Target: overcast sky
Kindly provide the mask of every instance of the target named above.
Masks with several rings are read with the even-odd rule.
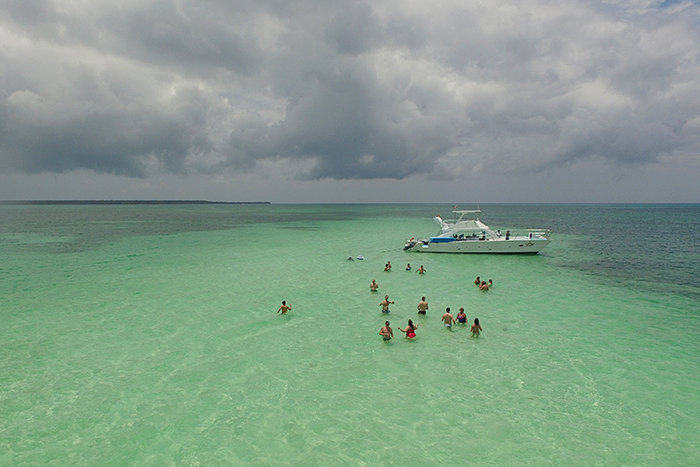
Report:
[[[320,202],[700,202],[700,7],[697,1],[595,0],[442,1],[376,0],[369,2],[339,0],[0,0],[0,199],[202,199],[231,201]]]

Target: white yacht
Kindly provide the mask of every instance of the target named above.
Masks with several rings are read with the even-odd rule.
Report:
[[[518,254],[536,254],[544,248],[551,242],[549,229],[528,229],[515,233],[508,230],[504,233],[492,230],[478,219],[479,209],[470,211],[452,211],[456,214],[460,214],[459,219],[450,224],[437,215],[434,219],[440,227],[440,231],[437,236],[421,239],[412,238],[406,241],[404,250],[418,252],[455,253]],[[474,214],[469,218],[465,219],[465,214]]]

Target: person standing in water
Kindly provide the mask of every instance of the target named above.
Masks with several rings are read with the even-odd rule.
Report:
[[[419,269],[416,271],[420,274],[424,274],[426,271],[422,264]]]
[[[394,337],[392,328],[390,326],[390,322],[386,321],[384,327],[380,330],[379,335],[381,335],[385,341],[391,340]]]
[[[473,337],[477,337],[481,334],[479,332],[483,330],[479,323],[479,319],[475,317],[474,322],[474,323],[471,327],[471,332]]]
[[[291,311],[292,310],[291,303],[288,307],[288,305],[286,305],[286,301],[282,301],[282,305],[280,307],[277,311],[277,313],[280,313],[281,310],[282,314],[286,314],[287,311]]]
[[[458,314],[456,318],[457,322],[461,324],[466,324],[467,322],[467,317],[466,315],[463,307],[460,307],[459,313]]]
[[[385,266],[384,271],[391,271],[391,265],[390,261],[388,261]]]
[[[451,328],[453,323],[455,322],[454,317],[450,312],[450,308],[448,307],[447,306],[446,310],[441,319],[442,323],[443,321],[446,328]]]
[[[373,279],[370,285],[370,288],[371,292],[377,292],[378,287],[379,287],[375,279]]]
[[[422,298],[418,305],[417,304],[418,314],[425,315],[429,307],[427,302],[426,301],[425,297],[422,297]]]
[[[409,264],[411,263],[407,264],[406,271],[410,271],[411,269],[411,265]]]
[[[384,300],[380,303],[380,306],[382,306],[382,312],[384,313],[388,313],[390,312],[389,307],[390,304],[394,304],[394,301],[390,301],[388,295],[386,295]]]
[[[477,276],[474,282],[475,285],[480,286],[481,283],[480,276]]]
[[[417,329],[417,325],[413,324],[412,320],[408,319],[408,324],[405,329],[403,329],[399,328],[399,330],[405,333],[407,338],[412,338],[416,337],[415,329],[416,330]]]

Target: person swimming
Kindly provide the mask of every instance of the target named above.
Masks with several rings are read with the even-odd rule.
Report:
[[[456,318],[458,323],[462,324],[466,324],[467,320],[467,317],[464,311],[464,309],[465,308],[461,307],[458,314]]]
[[[450,328],[452,327],[452,325],[455,321],[454,317],[450,312],[450,308],[448,307],[447,306],[446,310],[441,319],[444,323],[445,327]]]
[[[473,337],[477,337],[481,334],[479,332],[483,330],[479,323],[479,319],[475,317],[474,322],[474,323],[471,327],[471,332]]]
[[[392,328],[390,326],[390,322],[386,321],[384,327],[380,330],[379,335],[381,335],[385,341],[391,340],[394,337]]]
[[[425,315],[427,310],[428,310],[429,306],[427,302],[425,297],[422,297],[421,301],[419,302],[417,307],[418,311],[418,314]]]
[[[417,329],[417,325],[413,324],[412,320],[408,319],[408,324],[405,329],[399,328],[399,330],[405,333],[407,338],[412,338],[416,337],[415,329],[416,330]]]
[[[282,301],[282,304],[277,311],[277,313],[279,313],[286,314],[287,312],[292,310],[292,308],[291,304],[289,305],[286,304],[286,301]]]
[[[386,295],[384,300],[381,303],[380,301],[380,306],[382,306],[382,312],[384,313],[388,313],[390,312],[389,307],[390,304],[394,304],[394,301],[390,301],[388,295]]]

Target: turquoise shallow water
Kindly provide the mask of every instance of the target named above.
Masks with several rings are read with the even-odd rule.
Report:
[[[0,465],[155,465],[696,465],[700,452],[697,429],[700,418],[700,329],[698,257],[700,209],[696,206],[484,206],[482,219],[493,228],[552,227],[554,242],[539,256],[412,255],[401,250],[405,237],[431,235],[437,230],[430,217],[449,214],[450,206],[332,205],[194,206],[0,206]],[[383,342],[377,334],[385,319],[378,305],[385,293],[394,301],[389,318],[395,330],[412,318],[419,326],[416,340]],[[464,327],[446,330],[438,320],[446,307],[465,307],[470,321],[478,316],[485,331],[473,339]],[[472,283],[476,275],[494,280],[495,288],[481,293]],[[423,294],[431,305],[427,317],[417,316],[415,307]],[[425,276],[402,270],[407,262],[427,269]],[[286,317],[275,313],[283,299],[294,308]],[[368,292],[372,278],[380,284],[379,295]],[[388,274],[381,270],[388,259],[395,268]],[[366,261],[346,261],[361,253]]]

